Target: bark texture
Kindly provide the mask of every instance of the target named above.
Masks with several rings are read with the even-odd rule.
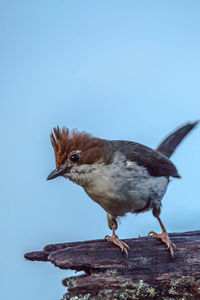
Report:
[[[99,240],[70,243],[55,244],[44,247],[43,251],[32,252],[24,255],[26,259],[34,261],[48,261],[62,269],[70,269],[80,271],[85,271],[84,275],[64,279],[62,284],[68,288],[68,292],[63,296],[63,300],[88,299],[194,299],[200,299],[200,231],[195,231],[191,232],[170,234],[171,241],[176,244],[177,248],[174,259],[171,259],[169,252],[166,247],[160,240],[151,237],[123,240],[129,245],[130,249],[128,257],[121,253],[119,249],[112,244],[104,240]]]

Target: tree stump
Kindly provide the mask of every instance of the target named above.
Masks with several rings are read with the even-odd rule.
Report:
[[[130,248],[128,257],[120,252],[120,249],[105,240],[97,240],[81,242],[56,244],[49,245],[44,247],[43,251],[32,252],[24,255],[26,259],[34,261],[48,261],[61,269],[69,269],[79,271],[85,271],[84,275],[67,278],[63,280],[63,285],[68,288],[67,293],[63,296],[63,300],[88,299],[155,299],[200,299],[200,231],[192,231],[194,232],[178,233],[169,234],[172,241],[176,244],[177,249],[173,260],[169,252],[164,244],[160,240],[150,237],[145,237],[123,240],[128,244]]]

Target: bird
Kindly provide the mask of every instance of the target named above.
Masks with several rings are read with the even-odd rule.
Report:
[[[170,252],[172,259],[174,256],[175,245],[170,239],[160,217],[162,203],[162,199],[167,189],[171,177],[177,178],[181,178],[173,162],[169,159],[177,147],[189,132],[197,125],[199,121],[186,123],[175,130],[164,139],[155,150],[139,143],[131,141],[117,140],[108,140],[96,137],[86,132],[75,129],[70,130],[68,127],[54,127],[50,135],[50,139],[54,151],[56,168],[48,175],[47,180],[52,180],[60,175],[82,187],[89,197],[103,208],[107,214],[108,227],[112,230],[112,235],[105,237],[108,242],[111,242],[120,248],[128,256],[129,247],[126,242],[121,241],[116,233],[119,218],[124,216],[128,213],[132,213],[137,214],[148,211],[152,211],[153,215],[158,221],[162,230],[161,235],[150,230],[149,235],[159,239],[166,245]]]

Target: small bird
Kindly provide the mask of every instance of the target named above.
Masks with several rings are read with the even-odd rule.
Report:
[[[118,217],[122,217],[127,213],[139,213],[151,210],[153,214],[157,219],[163,232],[160,234],[150,231],[149,235],[162,240],[170,251],[172,258],[174,255],[175,244],[171,242],[166,230],[160,218],[161,206],[161,201],[166,191],[170,177],[181,178],[175,166],[169,159],[176,148],[184,138],[198,123],[198,121],[192,123],[188,123],[173,132],[166,138],[161,143],[156,150],[135,142],[119,140],[107,140],[95,137],[87,133],[58,127],[54,128],[50,136],[55,155],[56,169],[46,178],[49,180],[62,176],[81,186],[92,200],[99,204],[107,213],[108,226],[112,231],[112,236],[106,236],[106,240],[111,242],[118,246],[122,251],[128,255],[129,246],[124,242],[119,239],[115,232],[118,226],[117,221]]]

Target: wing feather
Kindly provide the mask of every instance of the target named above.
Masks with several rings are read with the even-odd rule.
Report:
[[[138,143],[125,141],[113,141],[115,145],[116,150],[119,149],[124,153],[127,159],[127,160],[135,162],[139,165],[145,167],[151,176],[160,177],[160,176],[164,176],[168,177],[170,176],[178,178],[180,178],[180,176],[174,164],[164,155],[155,150],[152,149],[148,147]]]

